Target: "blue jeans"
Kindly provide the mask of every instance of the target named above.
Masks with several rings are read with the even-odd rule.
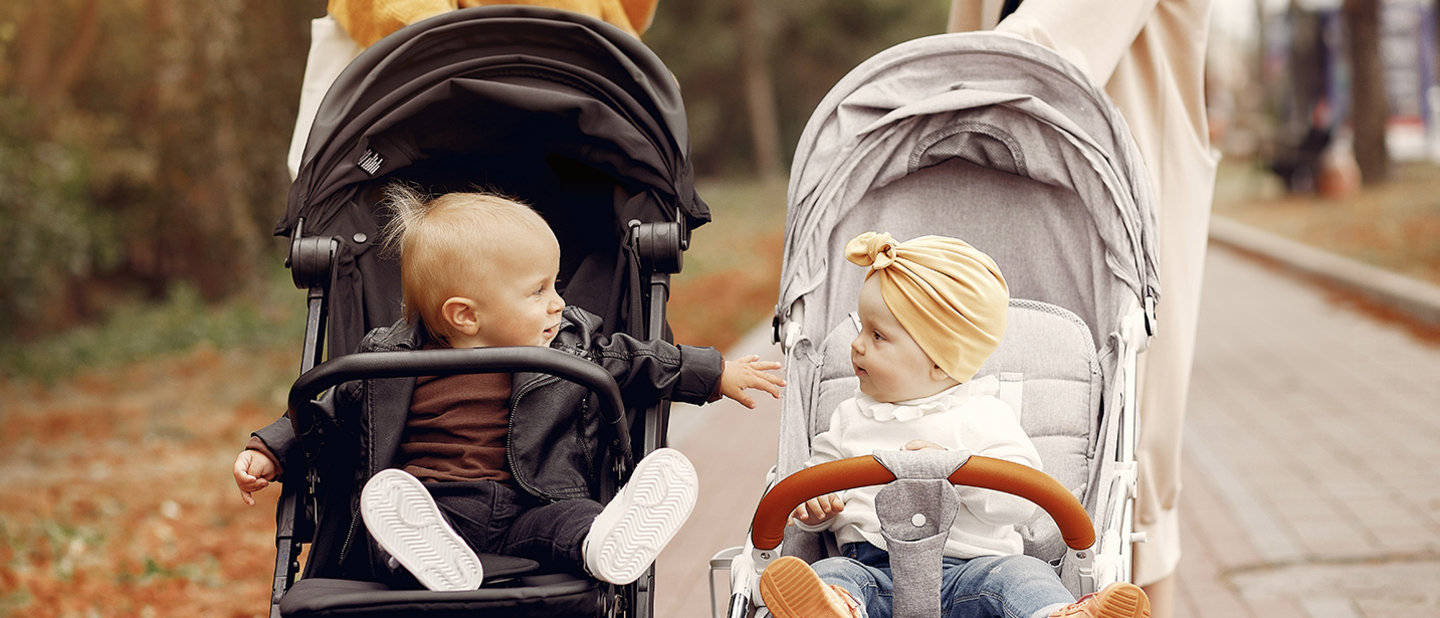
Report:
[[[1024,555],[980,557],[968,560],[948,557],[943,559],[941,591],[941,615],[947,618],[977,618],[984,617],[1029,618],[1046,615],[1060,607],[1074,602],[1075,598],[1063,585],[1051,566],[1039,559]],[[811,565],[822,580],[842,587],[863,604],[869,618],[891,618],[893,583],[888,553],[868,543],[851,543],[841,548],[845,556],[823,559]]]

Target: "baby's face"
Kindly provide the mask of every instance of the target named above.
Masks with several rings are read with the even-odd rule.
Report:
[[[871,277],[864,284],[859,295],[858,312],[860,323],[860,334],[851,343],[851,361],[860,383],[860,391],[880,402],[897,402],[931,396],[957,384],[941,372],[919,345],[901,325],[883,301],[879,277]]]
[[[481,329],[475,336],[463,342],[457,341],[457,347],[548,346],[557,334],[565,302],[556,291],[560,254],[558,243],[548,231],[518,229],[509,236],[512,248],[473,266],[473,272],[484,273],[474,297],[479,303]]]

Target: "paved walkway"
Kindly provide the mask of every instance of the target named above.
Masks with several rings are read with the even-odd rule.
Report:
[[[1418,342],[1400,327],[1381,323],[1336,302],[1324,289],[1273,270],[1212,244],[1207,267],[1185,445],[1183,512],[1185,556],[1180,572],[1177,616],[1362,618],[1440,617],[1440,348]]]
[[[1185,556],[1180,568],[1176,617],[1385,618],[1440,616],[1440,347],[1419,342],[1403,330],[1336,303],[1324,289],[1212,244],[1207,271],[1185,446],[1183,510]],[[708,560],[717,550],[741,543],[776,449],[777,405],[750,411],[729,403],[677,411],[670,442],[695,460],[703,487],[697,512],[660,560],[656,616],[709,616]],[[733,352],[778,356],[765,333],[758,331]],[[718,594],[725,598],[729,585],[721,572]]]

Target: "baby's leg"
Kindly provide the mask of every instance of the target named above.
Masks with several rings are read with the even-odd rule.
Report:
[[[888,571],[873,568],[850,558],[830,558],[817,562],[814,567],[795,557],[785,556],[774,561],[763,572],[760,581],[761,596],[771,614],[777,618],[890,618],[892,609],[890,599],[891,581]],[[878,592],[882,587],[885,591],[883,600],[879,598]],[[862,599],[869,599],[869,605],[862,603]]]
[[[560,570],[578,572],[583,570],[582,544],[594,520],[603,511],[603,506],[596,501],[585,499],[573,499],[532,506],[519,514],[503,538],[497,553],[531,559],[548,568]]]
[[[628,584],[639,578],[650,566],[684,523],[693,509],[698,495],[698,478],[692,465],[679,451],[667,448],[656,450],[639,462],[629,481],[606,507],[589,500],[566,500],[530,509],[517,518],[505,543],[505,554],[525,557],[566,569],[582,569],[601,580],[617,584]]]
[[[1063,585],[1053,569],[1043,561],[1028,555],[980,557],[968,560],[946,559],[942,577],[942,616],[949,618],[968,618],[1010,616],[1030,617],[1045,616],[1074,602],[1075,598]]]
[[[813,565],[815,572],[825,583],[841,587],[862,606],[866,616],[870,618],[888,618],[893,613],[893,581],[887,558],[878,566],[873,566],[855,558],[847,557],[837,557],[820,560]],[[881,551],[867,545],[865,549],[878,553]]]
[[[364,487],[361,498],[361,514],[368,531],[377,544],[428,589],[439,591],[460,591],[477,589],[483,581],[483,569],[478,557],[466,541],[454,529],[423,484],[412,475],[397,469],[386,469],[375,475]]]

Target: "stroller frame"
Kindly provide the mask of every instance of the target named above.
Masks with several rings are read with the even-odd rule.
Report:
[[[518,122],[578,106],[584,110],[575,126],[559,126],[546,134],[570,136],[543,159],[557,174],[580,173],[579,183],[604,181],[602,202],[613,205],[614,236],[599,249],[581,248],[577,263],[562,239],[562,278],[568,278],[567,301],[572,293],[597,304],[608,329],[645,339],[669,338],[665,309],[671,274],[680,272],[691,229],[709,220],[708,209],[694,192],[683,106],[667,69],[639,41],[604,22],[574,13],[534,7],[505,6],[456,10],[402,29],[368,49],[342,73],[322,103],[306,146],[304,161],[275,234],[291,238],[286,264],[298,289],[307,290],[307,316],[300,375],[290,390],[286,415],[305,460],[285,467],[276,516],[276,556],[270,616],[282,616],[281,602],[299,583],[303,545],[320,537],[316,519],[326,498],[348,481],[324,478],[324,433],[335,426],[335,407],[316,396],[357,379],[527,371],[546,372],[582,385],[598,397],[604,426],[613,427],[613,448],[596,456],[606,461],[597,490],[602,503],[612,498],[640,457],[665,445],[669,401],[627,411],[614,380],[596,365],[562,352],[540,348],[497,348],[348,354],[367,330],[398,320],[398,303],[382,290],[398,291],[398,270],[377,262],[367,240],[376,235],[371,197],[354,187],[407,176],[410,165],[431,182],[446,172],[454,135],[418,124],[412,137],[404,123],[420,98],[462,90],[470,107],[435,107],[463,121],[477,104],[504,111],[506,103],[483,97],[517,87],[535,87],[538,112],[525,108],[503,118]],[[432,602],[443,613],[482,607],[494,615],[557,615],[542,609],[503,609],[521,597],[561,596],[582,615],[652,616],[654,566],[635,583],[621,587],[567,576],[539,576],[517,588],[483,588],[473,593],[395,592],[400,608]],[[527,150],[494,152],[494,141],[475,142],[480,154],[461,152],[454,169],[547,153],[548,142]],[[595,257],[614,260],[614,282],[584,279]],[[527,560],[501,559],[499,570],[487,565],[487,575],[524,577]],[[357,600],[341,610],[365,609],[376,590],[336,590]],[[345,283],[378,268],[378,279],[361,292]],[[545,180],[526,170],[518,186]],[[469,129],[478,136],[513,128]],[[451,79],[467,80],[460,88],[446,90]],[[628,131],[644,139],[615,140]],[[614,241],[620,254],[603,254]]]
[[[766,616],[757,583],[764,566],[784,553],[812,560],[825,556],[833,539],[783,532],[786,515],[803,500],[837,489],[890,482],[894,478],[952,481],[1014,493],[1040,504],[1059,530],[1052,536],[1038,519],[1028,522],[1027,550],[1042,550],[1076,597],[1130,578],[1133,543],[1144,540],[1132,527],[1136,481],[1136,361],[1154,333],[1159,289],[1154,247],[1155,213],[1149,177],[1125,122],[1098,84],[1058,54],[1034,43],[991,33],[962,33],[919,38],[878,53],[845,76],[820,103],[801,137],[790,180],[785,257],[773,333],[786,357],[788,387],[782,406],[780,453],[745,546],[723,550],[711,559],[712,592],[715,571],[730,569],[729,617]],[[1008,365],[1024,358],[1028,334],[1014,316],[1046,315],[1079,325],[1085,336],[1064,351],[1086,351],[1092,367],[1089,436],[1040,436],[1072,441],[1039,449],[1049,471],[1072,479],[1062,483],[1041,474],[1021,483],[999,482],[988,472],[965,471],[976,464],[987,470],[996,463],[976,457],[901,475],[910,455],[889,452],[805,468],[811,438],[824,428],[825,414],[846,395],[836,381],[849,364],[828,359],[845,355],[830,338],[842,335],[861,277],[842,274],[844,240],[862,231],[890,231],[898,240],[935,232],[958,235],[997,260],[1011,287],[1010,327],[999,349],[977,375],[1000,375],[1002,399],[1021,412],[1019,389],[1008,399],[1003,376],[1025,373]],[[904,585],[898,572],[895,583],[898,609]],[[1081,470],[1065,468],[1079,456]],[[924,223],[903,216],[931,215]],[[1052,544],[1063,536],[1062,554]]]

